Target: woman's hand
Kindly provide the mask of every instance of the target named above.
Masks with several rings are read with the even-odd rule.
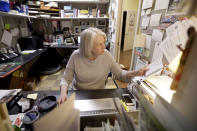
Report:
[[[138,70],[137,71],[136,76],[144,76],[149,69],[146,67],[144,67]]]
[[[67,87],[66,86],[62,86],[61,88],[61,92],[59,97],[58,100],[58,104],[61,104],[67,100]]]

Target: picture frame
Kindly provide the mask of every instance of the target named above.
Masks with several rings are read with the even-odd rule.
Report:
[[[78,34],[81,33],[81,26],[74,26],[74,33]]]
[[[97,20],[96,22],[96,26],[106,26],[106,20]]]

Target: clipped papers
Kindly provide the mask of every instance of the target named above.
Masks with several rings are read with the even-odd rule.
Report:
[[[151,8],[153,4],[153,0],[143,0],[142,10],[143,9]]]
[[[162,59],[163,57],[163,53],[159,46],[159,44],[161,43],[157,42],[156,41],[155,46],[152,58],[152,62],[156,61],[158,59]]]
[[[141,27],[147,27],[149,24],[150,20],[150,16],[144,16],[141,23]]]
[[[169,0],[156,0],[155,6],[155,10],[159,10],[166,9],[168,8]]]
[[[161,18],[161,14],[153,14],[152,16],[151,14],[150,25],[151,26],[159,26],[160,18]]]
[[[146,35],[146,42],[145,47],[146,49],[150,49],[151,43],[151,39],[152,41],[151,35]]]

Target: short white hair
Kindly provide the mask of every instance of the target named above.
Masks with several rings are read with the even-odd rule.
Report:
[[[80,40],[80,45],[79,50],[81,54],[82,55],[86,57],[91,57],[92,55],[91,51],[93,47],[94,41],[97,35],[98,36],[103,36],[106,41],[106,34],[104,32],[97,28],[96,28],[91,27],[87,29],[82,32],[81,31]]]

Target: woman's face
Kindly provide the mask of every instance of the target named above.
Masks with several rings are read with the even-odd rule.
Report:
[[[103,36],[98,35],[97,37],[96,35],[96,39],[95,37],[94,42],[92,50],[92,54],[95,58],[96,57],[103,54],[106,47],[105,44],[105,40]]]

